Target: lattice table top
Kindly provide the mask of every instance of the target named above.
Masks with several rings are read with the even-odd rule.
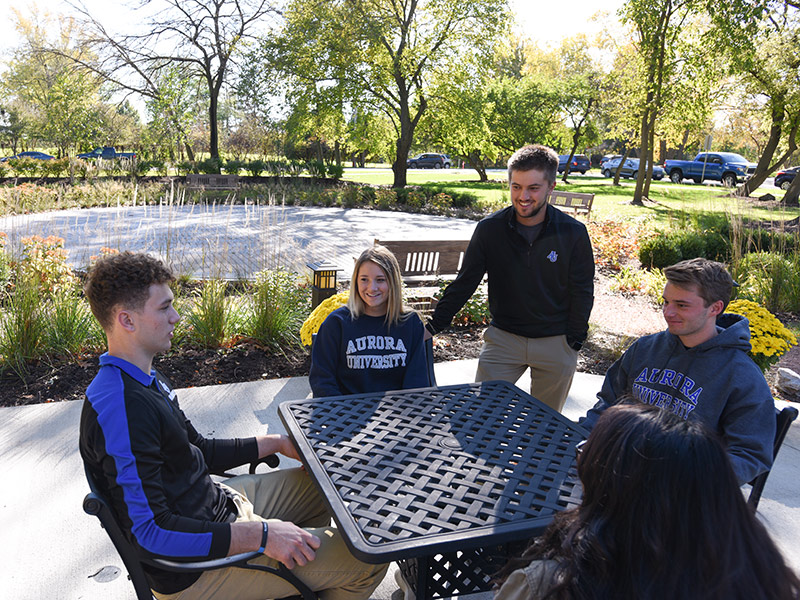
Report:
[[[588,435],[585,430],[509,383],[497,381],[444,387],[283,402],[278,412],[302,457],[305,466],[320,488],[354,555],[367,562],[381,562],[527,538],[539,533],[551,520],[554,513],[579,502],[580,488],[575,471],[575,445]]]

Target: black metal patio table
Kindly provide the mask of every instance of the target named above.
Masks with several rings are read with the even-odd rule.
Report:
[[[530,538],[542,532],[557,512],[580,502],[580,489],[575,470],[575,445],[587,437],[587,431],[513,385],[499,380],[481,383],[282,402],[278,412],[310,475],[317,483],[350,550],[358,558],[371,564],[399,560],[401,572],[418,598],[444,597],[490,589],[492,573],[506,560],[511,544],[517,542],[514,552]]]

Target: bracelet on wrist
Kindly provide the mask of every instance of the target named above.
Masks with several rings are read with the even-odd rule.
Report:
[[[267,522],[263,520],[262,524],[263,528],[262,532],[261,545],[258,550],[260,553],[264,553],[266,547],[268,536],[269,527]]]

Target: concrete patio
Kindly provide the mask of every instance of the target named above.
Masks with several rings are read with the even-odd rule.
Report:
[[[0,528],[3,538],[0,556],[3,572],[0,597],[36,600],[81,599],[85,600],[134,599],[134,593],[115,550],[95,519],[84,514],[81,507],[87,488],[77,447],[80,401],[0,409],[0,476],[7,489],[0,502]],[[294,378],[186,389],[178,392],[182,406],[203,435],[221,437],[283,431],[276,409],[281,401],[306,397],[310,394],[307,377]],[[800,572],[800,433],[800,425],[795,423],[789,433],[764,491],[758,514],[793,568]],[[603,378],[579,373],[576,377],[564,412],[569,418],[578,419],[591,406]],[[440,386],[474,380],[475,360],[436,364],[436,375]],[[383,600],[391,598],[398,588],[390,572],[373,597]],[[517,385],[527,390],[528,383],[522,379]]]

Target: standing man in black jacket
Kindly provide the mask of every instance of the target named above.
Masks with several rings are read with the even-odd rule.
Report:
[[[488,298],[492,321],[485,333],[475,381],[499,379],[515,383],[529,366],[531,370],[531,394],[558,411],[563,408],[576,369],[578,352],[587,336],[589,318],[593,304],[594,258],[586,226],[547,203],[547,199],[555,186],[559,156],[551,149],[540,145],[529,145],[518,150],[508,161],[508,177],[512,205],[481,220],[476,227],[457,277],[446,289],[426,327],[430,335],[434,335],[446,327],[474,292],[484,275],[488,273]]]

